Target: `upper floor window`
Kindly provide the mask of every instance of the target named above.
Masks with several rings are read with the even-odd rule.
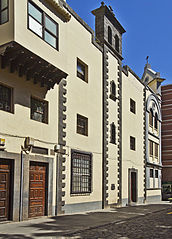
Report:
[[[153,178],[154,177],[153,170],[154,169],[150,169],[150,177]]]
[[[155,157],[158,158],[158,150],[159,146],[156,142],[155,144]]]
[[[119,39],[118,35],[115,35],[115,48],[118,53],[119,51]]]
[[[91,154],[88,154],[76,152],[72,152],[71,167],[71,194],[90,193],[91,193],[91,188],[92,174],[91,161],[92,159]]]
[[[5,23],[9,21],[9,0],[0,0],[0,25]]]
[[[152,128],[153,126],[153,113],[152,109],[150,109],[149,116],[149,124]]]
[[[81,78],[83,81],[88,82],[88,66],[80,60],[77,58],[77,77]]]
[[[115,101],[116,99],[116,85],[114,81],[111,81],[110,86],[110,98]]]
[[[114,144],[116,144],[116,127],[114,123],[112,123],[111,126],[111,137],[110,142]]]
[[[149,140],[149,153],[150,157],[153,157],[153,141]]]
[[[58,50],[58,24],[55,22],[39,8],[34,4],[31,2],[29,2],[28,5],[28,16],[29,14],[28,21],[28,28],[35,33],[50,45]]]
[[[130,98],[130,111],[135,114],[136,112],[136,105],[135,101]]]
[[[0,85],[0,110],[2,110],[8,112],[13,112],[12,97],[12,88],[2,85]]]
[[[112,46],[112,31],[110,26],[108,26],[108,41]]]
[[[158,170],[155,170],[155,178],[158,178],[159,175]]]
[[[158,129],[158,117],[157,113],[155,113],[154,122],[154,126],[157,131]]]
[[[130,136],[130,148],[131,150],[135,150],[136,149],[135,142],[135,137]]]
[[[88,136],[88,118],[85,117],[78,114],[77,115],[77,133],[80,134],[87,136]]]
[[[31,97],[31,119],[44,123],[48,123],[48,102],[43,100],[38,99],[34,97]]]

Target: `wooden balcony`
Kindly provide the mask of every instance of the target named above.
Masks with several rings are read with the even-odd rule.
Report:
[[[12,73],[17,72],[19,77],[21,77],[25,76],[25,77],[27,81],[32,80],[34,84],[40,84],[41,87],[47,87],[47,89],[49,89],[53,88],[55,84],[59,84],[62,79],[67,77],[67,74],[53,65],[43,59],[37,55],[22,46],[15,42],[11,42],[0,47],[1,68],[4,69],[8,67],[11,74]]]

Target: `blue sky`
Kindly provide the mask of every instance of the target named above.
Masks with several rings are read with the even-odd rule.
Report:
[[[146,64],[146,56],[149,56],[149,62],[151,65],[153,70],[160,72],[162,77],[166,79],[165,84],[172,84],[172,15],[172,0],[106,0],[104,1],[107,6],[111,5],[114,11],[116,17],[120,22],[124,28],[125,28],[126,32],[123,36],[123,56],[124,58],[123,63],[129,65],[135,72],[140,78],[143,73],[145,62]],[[100,6],[101,1],[95,0],[67,0],[67,2],[82,19],[94,30],[94,17],[91,13],[92,10]]]

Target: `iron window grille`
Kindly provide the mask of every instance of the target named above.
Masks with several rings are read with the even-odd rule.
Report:
[[[0,25],[1,25],[9,21],[9,0],[0,0]]]
[[[92,174],[92,155],[90,154],[82,153],[74,151],[72,151],[71,166],[71,194],[80,194],[91,193]]]
[[[8,112],[13,112],[12,96],[13,94],[12,88],[2,85],[0,85],[0,110],[2,110]]]
[[[35,33],[37,35],[54,48],[58,50],[58,24],[53,20],[44,12],[33,3],[30,0],[28,3],[28,29]]]
[[[130,137],[130,148],[131,150],[135,150],[136,149],[135,142],[135,138],[131,136]]]
[[[44,123],[48,123],[48,102],[43,100],[38,99],[33,97],[31,97],[31,119],[35,120],[36,121]]]
[[[130,111],[135,114],[136,112],[136,105],[135,101],[130,98]]]
[[[77,57],[77,77],[78,77],[84,81],[88,83],[88,66],[79,59]]]
[[[85,136],[88,136],[88,118],[85,117],[78,114],[77,115],[77,133]]]

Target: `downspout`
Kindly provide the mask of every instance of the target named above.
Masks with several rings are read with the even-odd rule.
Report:
[[[102,133],[103,131],[102,140],[102,209],[104,209],[105,205],[105,188],[104,190],[105,186],[105,165],[104,167],[105,163],[105,152],[104,148],[105,146],[104,142],[105,138],[104,127],[105,129],[105,125],[104,112],[105,114],[104,105],[104,98],[105,100],[104,93],[105,95],[104,90],[105,86],[104,71],[105,64],[104,63],[104,57],[105,59],[104,52],[104,46],[103,48],[103,70],[102,74],[103,73],[102,77],[103,81],[102,94],[102,108],[103,106],[102,113]]]
[[[23,167],[24,169],[23,160],[23,150],[21,150],[21,166],[20,181],[20,196],[19,211],[19,221],[22,221],[23,219]]]
[[[55,212],[56,217],[58,213],[58,184],[59,170],[59,158],[60,160],[59,154],[60,156],[59,152],[57,152],[56,163],[56,197]]]

